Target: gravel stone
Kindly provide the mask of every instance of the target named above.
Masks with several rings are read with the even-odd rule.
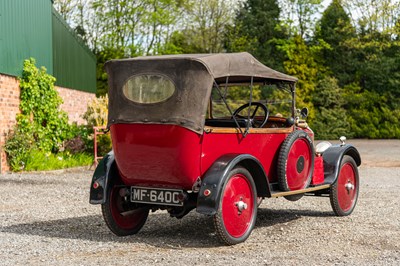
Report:
[[[198,214],[195,210],[182,219],[170,218],[168,212],[160,211],[150,214],[147,223],[137,235],[125,237],[114,236],[107,228],[101,215],[100,205],[89,205],[89,187],[93,171],[81,169],[70,171],[12,174],[0,175],[0,265],[176,265],[180,264],[195,265],[400,265],[400,140],[377,141],[365,140],[350,141],[360,150],[363,162],[359,170],[361,186],[358,203],[353,214],[347,217],[337,217],[333,215],[328,197],[305,197],[295,202],[288,201],[283,198],[265,199],[259,209],[255,229],[247,241],[236,246],[224,246],[218,240],[213,228],[212,218]]]

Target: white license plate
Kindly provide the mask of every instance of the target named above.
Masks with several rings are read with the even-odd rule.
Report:
[[[157,188],[137,187],[131,186],[131,202],[143,203],[163,205],[176,206],[182,206],[183,202],[179,201],[178,196],[184,191],[176,189],[161,189]]]

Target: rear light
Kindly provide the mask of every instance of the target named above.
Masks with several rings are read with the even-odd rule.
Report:
[[[203,195],[207,197],[211,194],[211,191],[209,189],[205,189],[207,190],[204,190]]]
[[[101,185],[96,181],[93,183],[93,188],[96,189]]]

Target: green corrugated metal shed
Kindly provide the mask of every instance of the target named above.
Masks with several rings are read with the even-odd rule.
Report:
[[[51,75],[53,72],[53,54],[48,52],[52,50],[52,4],[50,0],[0,0],[0,73],[3,73],[16,76],[21,76],[23,61],[31,57],[35,58],[38,66],[45,66]]]
[[[56,77],[56,85],[60,86],[94,93],[96,90],[96,61],[95,57],[79,37],[75,34],[54,9],[51,0],[0,0],[0,73],[17,76],[21,76],[22,66],[24,60],[31,57],[35,58],[38,66],[45,66],[50,74]]]
[[[73,88],[85,91],[94,92],[96,91],[92,89],[96,87],[96,58],[79,37],[74,33],[57,12],[53,9],[52,15],[53,35],[53,67],[54,75],[57,79],[57,84],[64,87]]]

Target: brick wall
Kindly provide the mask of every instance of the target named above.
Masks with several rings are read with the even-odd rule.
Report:
[[[7,135],[16,123],[16,114],[19,113],[20,91],[19,86],[19,82],[15,77],[6,75],[0,74],[0,174],[10,170],[6,161],[6,155],[3,148]],[[63,99],[64,103],[61,105],[61,109],[67,112],[69,117],[70,122],[76,122],[81,125],[85,122],[80,116],[86,111],[87,103],[95,97],[96,94],[59,87],[55,87],[59,94]]]
[[[64,102],[61,106],[61,109],[67,112],[70,122],[76,122],[79,124],[84,124],[86,121],[81,117],[83,113],[87,110],[87,103],[91,101],[91,100],[95,98],[95,94],[86,92],[69,89],[68,88],[56,87],[56,89],[61,97],[62,97]]]
[[[18,80],[14,77],[0,74],[0,173],[4,173],[4,172],[9,170],[6,161],[6,155],[3,149],[3,144],[4,146],[6,136],[10,129],[15,125],[16,121],[16,114],[19,113],[19,99],[20,95],[19,84]]]

